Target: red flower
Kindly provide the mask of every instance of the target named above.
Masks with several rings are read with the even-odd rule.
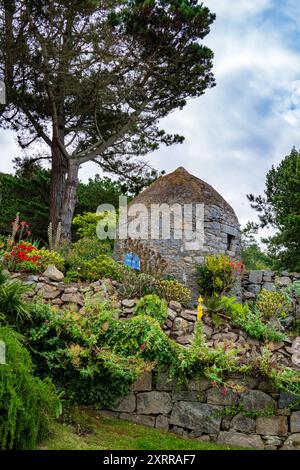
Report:
[[[214,379],[211,383],[213,387],[217,385],[217,383]]]
[[[144,342],[140,347],[140,348],[143,352],[146,346]]]
[[[220,391],[220,393],[224,396],[226,396],[228,392],[228,391],[224,386]]]

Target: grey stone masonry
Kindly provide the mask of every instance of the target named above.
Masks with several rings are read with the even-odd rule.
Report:
[[[110,411],[114,416],[140,424],[173,432],[182,436],[215,442],[237,448],[264,449],[268,450],[287,449],[300,450],[300,412],[287,407],[294,404],[294,398],[285,392],[284,404],[282,394],[262,391],[260,387],[266,389],[266,380],[261,377],[252,377],[237,375],[230,382],[234,388],[220,389],[204,378],[190,382],[186,387],[181,387],[173,380],[169,380],[167,372],[151,373],[147,372],[134,385],[128,397],[122,398],[116,407]],[[243,391],[235,391],[234,384],[243,385]],[[109,411],[103,410],[98,413],[105,415]],[[151,383],[151,391],[143,391],[148,388]],[[288,408],[282,409],[282,403]]]

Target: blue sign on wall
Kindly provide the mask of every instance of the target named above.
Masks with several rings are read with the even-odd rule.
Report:
[[[127,253],[126,255],[125,253],[124,262],[125,266],[130,267],[137,270],[140,270],[140,260],[139,256],[133,253]]]

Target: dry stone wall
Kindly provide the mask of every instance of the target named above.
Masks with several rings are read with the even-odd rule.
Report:
[[[166,372],[157,374],[145,373],[132,387],[130,394],[120,400],[117,406],[109,410],[103,410],[99,413],[104,416],[112,416],[147,426],[170,431],[182,436],[237,447],[272,450],[281,449],[292,450],[300,450],[300,401],[298,397],[285,392],[278,392],[269,385],[265,379],[245,376],[232,375],[228,377],[232,385],[238,385],[244,388],[243,393],[236,393],[229,389],[225,391],[215,387],[206,379],[190,382],[186,388],[179,388],[175,382],[169,380]]]

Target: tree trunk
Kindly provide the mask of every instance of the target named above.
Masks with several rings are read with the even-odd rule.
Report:
[[[71,241],[71,237],[72,219],[74,214],[76,203],[76,192],[78,184],[78,180],[79,164],[70,158],[69,162],[64,198],[61,211],[62,239],[69,241]]]
[[[58,147],[53,144],[52,151],[52,168],[51,175],[50,198],[50,218],[52,225],[54,234],[58,226],[58,224],[61,220],[61,213],[65,194],[66,186],[66,181],[67,169],[64,156]]]

